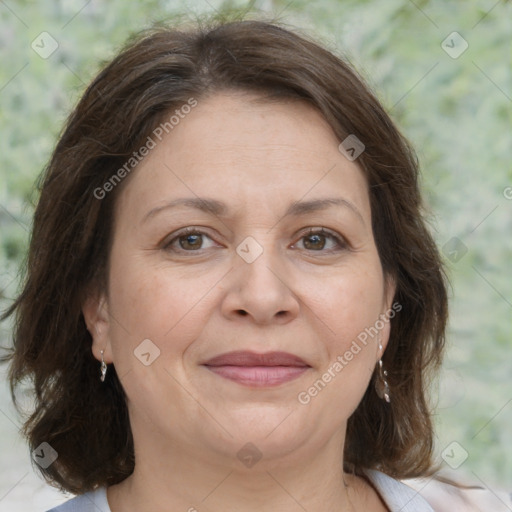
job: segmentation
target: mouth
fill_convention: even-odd
[[[261,354],[248,351],[237,351],[219,355],[203,363],[208,370],[221,377],[249,387],[269,387],[276,386],[295,379],[299,377],[311,368],[306,362],[296,355],[284,352],[269,352]]]

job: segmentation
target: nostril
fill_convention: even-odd
[[[248,313],[244,310],[237,310],[237,314],[238,313],[242,316],[246,316]]]

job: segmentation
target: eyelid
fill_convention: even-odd
[[[328,253],[337,250],[350,249],[350,244],[344,236],[337,232],[324,227],[318,226],[320,227],[309,227],[304,230],[299,231],[296,241],[292,244],[292,248],[296,244],[303,238],[308,235],[319,234],[326,235],[334,239],[339,247],[339,249],[335,249],[319,251],[307,251],[309,252]]]
[[[309,235],[320,234],[329,237],[334,240],[338,247],[333,249],[315,251],[311,250],[303,249],[309,252],[326,253],[330,253],[343,250],[350,249],[351,245],[345,237],[336,231],[320,226],[316,227],[312,227],[304,228],[297,233],[294,237],[295,241],[291,245],[292,249],[302,238]],[[179,238],[191,234],[197,234],[208,238],[218,246],[221,245],[213,236],[208,233],[208,229],[200,226],[187,226],[175,231],[163,239],[159,245],[166,250]],[[180,253],[198,253],[211,248],[202,248],[195,251],[190,251],[177,247],[173,251]]]
[[[188,226],[183,228],[179,229],[168,235],[161,241],[160,245],[162,249],[166,250],[170,250],[171,245],[176,242],[178,238],[191,234],[195,234],[203,236],[208,238],[217,245],[221,245],[214,238],[213,236],[209,234],[206,228],[193,226]],[[195,251],[188,251],[178,247],[174,249],[175,252],[188,253],[199,253],[205,249],[202,248]]]

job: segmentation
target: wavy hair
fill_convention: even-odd
[[[366,150],[356,159],[368,183],[373,231],[384,274],[393,278],[397,287],[394,299],[403,308],[391,321],[390,338],[383,359],[392,396],[389,404],[378,398],[371,384],[348,423],[344,463],[357,472],[376,468],[396,478],[421,476],[432,468],[433,431],[428,400],[428,383],[441,361],[447,317],[446,279],[440,256],[425,221],[418,181],[418,164],[413,150],[356,71],[345,61],[306,36],[275,22],[256,20],[211,20],[191,26],[154,28],[133,38],[90,84],[69,117],[42,177],[40,195],[35,213],[23,285],[20,294],[2,317],[14,316],[13,347],[8,357],[12,395],[28,379],[34,389],[35,407],[23,426],[32,450],[46,441],[58,452],[58,459],[46,469],[38,468],[50,483],[75,494],[120,482],[134,471],[134,448],[124,392],[113,367],[102,384],[81,309],[88,292],[106,287],[110,247],[114,225],[114,205],[129,177],[100,199],[97,192],[142,144],[162,120],[193,97],[199,100],[218,91],[240,90],[255,92],[270,101],[293,99],[308,102],[323,115],[341,142],[351,133],[363,141]]]

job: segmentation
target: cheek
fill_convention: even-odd
[[[375,367],[378,347],[378,336],[375,330],[375,326],[383,312],[383,279],[379,264],[352,267],[351,271],[325,281],[324,285],[309,304],[317,317],[322,321],[324,334],[322,341],[322,348],[325,355],[322,366],[311,388],[304,390],[308,396],[303,395],[305,401],[310,399],[313,410],[319,413],[324,408],[335,416],[341,415],[346,419],[355,409],[363,396]]]
[[[109,307],[112,319],[110,333],[116,367],[123,366],[124,371],[139,362],[133,357],[142,341],[148,339],[160,350],[160,364],[168,359],[175,358],[187,348],[199,334],[209,310],[213,307],[211,290],[218,280],[214,274],[203,278],[186,280],[164,269],[141,263],[134,261],[121,261],[117,266],[112,268],[109,295]]]
[[[204,297],[207,291],[200,287],[177,286],[178,280],[167,277],[165,272],[149,271],[147,267],[142,270],[135,267],[119,266],[111,271],[112,285],[109,298],[112,314],[110,335],[114,365],[127,397],[130,411],[145,422],[150,429],[160,429],[154,417],[164,410],[173,417],[179,417],[190,405],[186,394],[178,383],[186,380],[183,356],[187,349],[199,335],[202,328],[201,319],[207,316],[205,309],[210,305]]]
[[[380,265],[376,262],[373,264],[352,266],[349,271],[345,271],[336,276],[329,276],[311,300],[312,308],[325,325],[329,334],[329,346],[338,350],[342,350],[362,332],[374,325],[383,311],[384,304],[383,300],[384,284]]]

